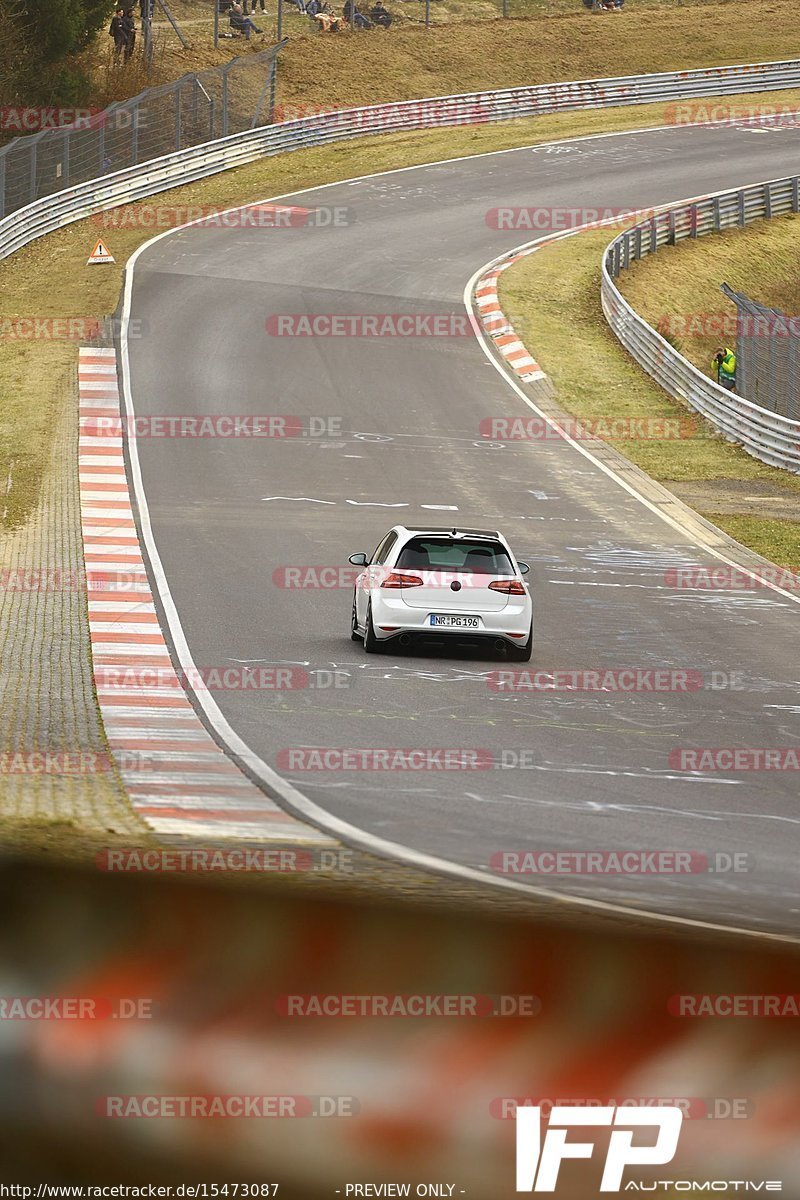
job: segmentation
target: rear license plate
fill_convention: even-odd
[[[447,615],[433,614],[430,617],[430,625],[433,627],[447,627],[467,629],[476,629],[480,628],[480,619],[476,616]]]

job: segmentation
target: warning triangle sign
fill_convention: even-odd
[[[101,263],[114,263],[115,259],[101,239],[99,239],[96,244],[86,264],[91,265]]]

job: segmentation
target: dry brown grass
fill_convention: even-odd
[[[800,56],[800,29],[791,0],[748,0],[748,4],[716,0],[676,3],[672,0],[626,0],[630,8],[621,14],[588,14],[579,0],[509,0],[515,20],[482,20],[500,12],[497,0],[433,0],[431,7],[436,24],[427,31],[420,22],[424,12],[423,0],[387,0],[402,22],[388,31],[322,36],[287,2],[284,6],[284,32],[291,40],[280,58],[279,101],[333,107],[568,79],[578,79]],[[270,0],[263,24],[269,38],[221,42],[218,52],[212,47],[212,5],[205,0],[174,0],[172,8],[193,43],[186,52],[166,26],[160,25],[154,81],[160,82],[265,48],[275,33],[275,0]],[[104,96],[119,99],[140,89],[145,79],[135,65],[110,80],[106,65],[110,55],[109,38],[102,32],[91,55]]]

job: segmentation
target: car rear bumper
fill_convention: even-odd
[[[486,612],[448,609],[445,604],[439,611],[450,612],[458,616],[478,616],[482,626],[478,629],[446,627],[432,627],[429,622],[431,610],[423,608],[415,609],[392,598],[388,600],[373,595],[372,612],[374,633],[378,640],[387,641],[399,638],[443,642],[455,642],[467,644],[489,643],[502,639],[507,645],[520,646],[526,643],[531,626],[533,606],[527,597],[525,604],[509,603],[501,610]]]

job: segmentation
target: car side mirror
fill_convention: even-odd
[[[530,565],[521,561],[517,563],[521,574],[524,575],[528,574],[530,570]]]
[[[364,553],[358,553],[350,556],[348,561],[355,566],[366,566],[368,563],[367,555]]]

